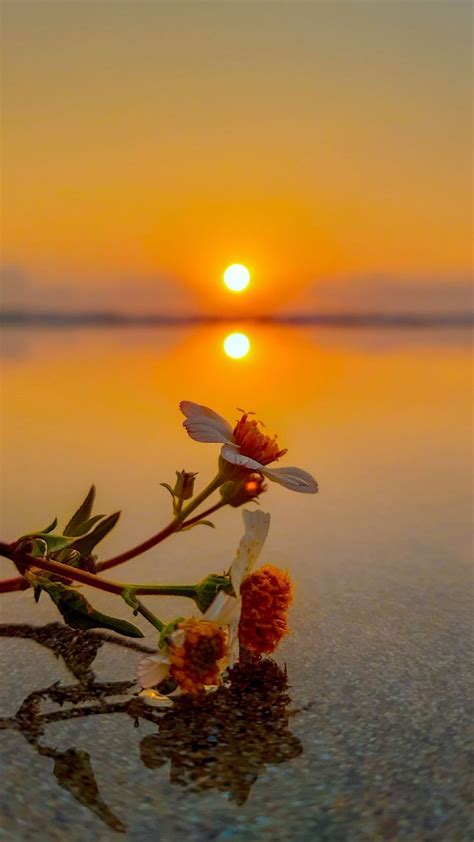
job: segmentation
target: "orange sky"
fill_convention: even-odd
[[[297,296],[305,306],[305,293],[316,282],[349,277],[356,287],[360,279],[382,273],[400,281],[450,282],[470,272],[471,166],[470,3],[336,2],[227,3],[35,2],[4,2],[4,75],[3,259],[11,274],[40,289],[48,306],[117,305],[117,280],[126,279],[130,291],[127,306],[187,308],[227,309],[230,299],[221,287],[221,274],[228,262],[246,262],[254,275],[249,294],[230,303],[234,311],[289,307]]]

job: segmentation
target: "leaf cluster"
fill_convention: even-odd
[[[94,565],[93,551],[97,545],[115,526],[120,516],[120,511],[107,516],[100,514],[92,515],[96,490],[93,484],[84,500],[69,520],[61,533],[55,532],[59,522],[56,517],[45,529],[24,536],[16,543],[17,549],[26,548],[34,557],[46,557],[72,567],[90,569]],[[95,609],[83,595],[60,578],[42,571],[40,575],[30,572],[28,577],[34,588],[35,598],[37,602],[42,591],[46,592],[55,604],[69,627],[79,629],[105,628],[129,637],[143,637],[142,632],[134,625],[124,620],[107,615]]]

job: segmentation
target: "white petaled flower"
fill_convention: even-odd
[[[179,622],[175,629],[171,632],[162,648],[156,654],[148,655],[138,663],[138,681],[145,690],[155,687],[168,678],[176,682],[176,690],[166,696],[159,694],[153,694],[155,700],[162,700],[181,693],[196,694],[210,687],[218,686],[221,681],[221,675],[228,662],[228,631],[223,618],[217,615],[215,621],[204,615],[200,618],[192,617]],[[149,693],[144,693],[145,698],[152,701]]]
[[[242,604],[240,593],[242,582],[251,572],[260,555],[269,530],[270,520],[270,514],[259,511],[243,510],[243,516],[245,531],[238,548],[235,558],[230,567],[230,576],[234,595],[228,594],[221,589],[204,615],[209,620],[228,626],[229,632],[229,654],[228,658],[230,667],[238,660],[239,650],[238,634]]]
[[[286,449],[279,449],[276,437],[267,436],[260,428],[260,423],[241,410],[242,415],[233,429],[227,420],[211,409],[190,401],[182,401],[179,406],[186,418],[184,425],[190,437],[199,442],[213,443],[222,443],[221,457],[232,465],[257,473],[294,491],[305,493],[316,493],[318,489],[317,481],[307,472],[297,467],[269,469],[267,465],[277,460],[286,453]]]
[[[270,514],[259,511],[243,510],[245,531],[229,571],[234,594],[227,594],[221,589],[207,610],[199,619],[192,618],[181,623],[169,636],[167,645],[155,654],[145,656],[138,664],[138,680],[143,689],[141,694],[149,703],[159,705],[170,705],[170,698],[185,692],[195,693],[202,689],[211,689],[219,683],[222,672],[228,666],[232,666],[238,658],[238,633],[241,609],[240,589],[242,581],[248,576],[259,557],[269,530]],[[164,696],[152,689],[168,678],[174,678],[179,686],[172,692]]]

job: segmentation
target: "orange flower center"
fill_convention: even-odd
[[[276,436],[272,437],[263,433],[259,427],[261,422],[249,418],[249,413],[244,412],[242,416],[235,426],[233,433],[235,443],[240,447],[241,453],[255,460],[261,464],[265,465],[277,460],[288,451],[285,449],[280,450],[277,441]]]
[[[288,611],[292,598],[292,587],[289,575],[285,572],[271,565],[266,565],[245,578],[241,586],[242,607],[239,628],[239,640],[242,645],[257,654],[267,654],[273,652],[284,635],[288,633],[287,619]]]
[[[184,692],[195,694],[199,692],[207,685],[218,685],[220,681],[220,673],[223,667],[227,648],[225,634],[216,623],[203,620],[190,619],[178,625],[178,629],[184,631],[184,641],[179,645],[172,643],[169,650],[171,665],[170,674]]]

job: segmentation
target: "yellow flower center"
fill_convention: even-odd
[[[178,629],[184,631],[184,639],[181,645],[171,644],[169,651],[171,664],[170,674],[184,692],[197,694],[207,685],[218,685],[220,681],[220,674],[224,665],[227,647],[225,634],[216,623],[203,620],[190,619],[178,625]]]
[[[239,641],[243,646],[257,654],[267,654],[273,652],[284,635],[288,633],[287,619],[288,611],[292,598],[292,587],[290,578],[287,573],[271,565],[266,565],[245,578],[241,586],[242,607],[239,628]]]
[[[259,426],[260,422],[254,419],[249,419],[249,413],[244,412],[234,428],[233,434],[235,443],[239,445],[241,453],[250,458],[255,460],[261,464],[265,465],[278,459],[288,451],[285,449],[280,450],[277,441],[276,436],[272,437],[265,434],[260,430]]]

